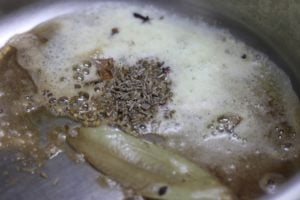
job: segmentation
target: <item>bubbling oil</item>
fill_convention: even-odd
[[[15,36],[6,44],[15,49],[17,64],[30,75],[23,80],[29,79],[36,88],[33,92],[16,93],[15,97],[26,114],[35,115],[36,109],[43,106],[61,116],[66,115],[66,107],[79,105],[81,110],[90,109],[84,102],[98,95],[103,85],[99,84],[94,88],[86,84],[97,80],[97,70],[91,60],[110,58],[123,65],[131,66],[139,60],[158,58],[167,66],[172,83],[173,101],[167,105],[168,109],[176,111],[166,120],[163,107],[155,117],[156,123],[142,124],[141,138],[153,138],[154,133],[159,139],[159,144],[173,149],[187,158],[207,168],[231,188],[239,199],[253,199],[264,193],[272,193],[295,172],[300,168],[299,164],[300,118],[300,106],[299,99],[293,90],[290,80],[284,72],[264,54],[252,48],[231,35],[230,31],[209,25],[200,20],[195,21],[149,6],[142,6],[120,3],[101,3],[48,21],[26,33]],[[145,22],[133,16],[137,12],[149,17],[150,21]],[[59,141],[65,141],[65,134],[76,134],[69,130],[64,133],[56,134]],[[3,129],[1,139],[10,136],[12,128]],[[2,98],[9,99],[7,93],[14,88],[7,88]],[[24,103],[20,100],[20,96],[26,96]],[[4,110],[4,115],[14,115]],[[33,125],[29,130],[37,130]],[[119,31],[112,34],[112,30]]]

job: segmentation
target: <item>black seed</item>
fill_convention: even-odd
[[[158,193],[160,196],[164,195],[164,193],[165,195],[168,189],[168,187],[167,186],[163,186],[159,188]]]
[[[144,16],[138,13],[133,13],[133,16],[136,18],[141,19],[143,23],[149,22],[150,20],[149,16]]]
[[[244,53],[241,57],[242,59],[246,59],[247,57],[246,53],[245,55]]]

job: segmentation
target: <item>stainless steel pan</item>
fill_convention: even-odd
[[[292,80],[294,88],[300,96],[300,0],[254,0],[250,1],[246,0],[174,0],[170,1],[166,0],[135,0],[139,3],[148,3],[191,17],[203,16],[209,23],[214,23],[231,29],[234,34],[256,48],[260,49],[266,53],[286,71]],[[47,181],[39,177],[25,174],[17,174],[14,169],[15,165],[6,154],[0,153],[0,199],[7,200],[62,200],[66,199],[79,200],[91,200],[95,199],[108,200],[121,198],[121,192],[116,189],[109,189],[98,185],[97,180],[98,173],[88,166],[84,164],[76,165],[66,157],[66,155],[59,156],[49,162],[44,170],[48,175]],[[14,34],[24,32],[39,23],[73,8],[73,3],[85,3],[88,1],[56,0],[0,0],[0,45],[3,45],[6,40]],[[270,197],[264,197],[265,199],[300,200],[300,177],[295,176],[288,184],[284,186],[276,196]],[[16,179],[10,180],[6,172],[10,168]],[[19,183],[15,186],[14,181]],[[14,186],[10,187],[10,183]]]

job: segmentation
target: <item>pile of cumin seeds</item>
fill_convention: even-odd
[[[87,82],[83,79],[75,84],[80,84],[78,88],[78,94],[72,97],[50,97],[58,100],[56,101],[49,101],[49,108],[54,114],[68,116],[86,126],[91,127],[99,126],[103,123],[108,123],[130,132],[141,133],[140,127],[144,127],[146,124],[151,122],[162,108],[163,114],[167,119],[171,118],[175,111],[168,110],[168,104],[172,99],[173,94],[171,90],[172,82],[169,77],[172,69],[157,59],[144,59],[138,60],[134,65],[129,65],[117,62],[112,58],[94,58],[89,61],[89,68],[95,67],[98,79],[91,82]],[[82,63],[77,66],[83,66]]]
[[[139,127],[153,119],[158,112],[159,108],[166,105],[171,101],[173,95],[171,89],[171,85],[172,83],[168,76],[170,72],[170,67],[164,67],[164,62],[154,59],[142,59],[132,66],[120,66],[111,59],[100,59],[98,62],[98,69],[99,77],[107,77],[95,86],[98,90],[100,87],[99,95],[94,100],[97,104],[97,109],[102,118],[106,118],[115,125],[117,125],[128,130],[138,132]],[[107,78],[109,73],[111,77]]]

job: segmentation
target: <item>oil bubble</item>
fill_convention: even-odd
[[[76,154],[75,155],[75,161],[77,164],[82,163],[86,162],[85,161],[85,159],[84,154],[78,153]]]
[[[66,140],[66,135],[63,133],[59,133],[57,137],[57,139],[61,142],[65,142]]]
[[[95,87],[94,90],[96,93],[102,92],[101,91],[100,87]]]
[[[87,101],[89,99],[90,95],[87,93],[82,91],[78,93],[79,97],[78,98],[79,101]]]
[[[79,81],[83,81],[84,79],[84,78],[83,74],[79,73],[76,73],[73,77],[73,79]]]
[[[89,109],[89,104],[87,103],[86,103],[82,104],[82,106],[80,107],[80,111],[88,111]]]
[[[90,70],[86,68],[82,70],[83,74],[85,75],[89,75],[90,74]]]
[[[90,68],[92,65],[93,64],[89,61],[83,61],[82,66],[88,68]]]
[[[60,97],[58,100],[58,104],[61,105],[67,105],[69,101],[67,97]]]
[[[70,131],[69,129],[68,135],[70,135],[71,137],[75,137],[79,134],[78,133],[77,129],[71,129]]]
[[[35,110],[36,109],[34,105],[30,104],[29,104],[25,107],[25,111],[28,113],[29,113]]]
[[[55,104],[57,100],[55,100],[57,99],[53,97],[49,99],[49,103],[51,104]]]
[[[267,173],[269,174],[265,174],[259,182],[259,185],[262,190],[268,194],[274,194],[279,186],[283,183],[285,179],[281,174],[275,173]]]
[[[292,147],[293,146],[292,143],[286,143],[282,145],[281,144],[282,149],[286,152],[290,151],[290,150]]]
[[[80,66],[76,65],[74,65],[72,69],[74,70],[72,71],[78,72],[82,71],[81,70]]]

